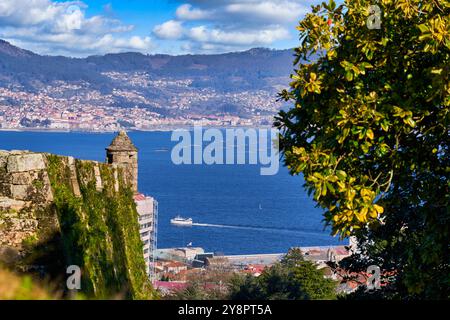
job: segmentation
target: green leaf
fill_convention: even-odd
[[[350,70],[345,73],[345,77],[347,81],[352,81],[353,79],[353,74]]]
[[[428,25],[427,27],[425,24],[421,24],[417,26],[422,33],[429,31]]]
[[[346,172],[342,170],[337,170],[336,173],[337,177],[338,175],[339,180],[345,181],[345,180],[347,176]]]
[[[404,119],[404,122],[410,126],[410,127],[414,128],[416,126],[416,122],[410,117],[408,117]]]
[[[382,129],[386,132],[389,130],[389,126],[387,121],[385,120],[383,120],[380,125],[381,125]]]
[[[335,193],[335,189],[332,184],[327,181],[326,184],[327,188],[330,192],[334,194]]]

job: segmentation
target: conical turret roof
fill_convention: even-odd
[[[111,151],[132,151],[136,152],[138,150],[137,149],[134,145],[131,140],[128,136],[124,130],[120,131],[118,135],[114,138],[109,147],[106,148],[106,150]]]

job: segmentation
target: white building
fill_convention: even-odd
[[[146,269],[151,279],[154,280],[155,272],[154,268],[155,266],[155,254],[157,242],[157,233],[158,211],[158,203],[154,198],[140,194],[136,194],[134,198],[139,216],[140,236],[143,243],[143,253],[147,268]]]

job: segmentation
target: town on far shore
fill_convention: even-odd
[[[165,86],[179,86],[179,92],[168,101],[163,102],[155,100],[151,101],[145,97],[137,95],[133,90],[115,90],[110,94],[104,94],[85,85],[78,85],[60,81],[44,88],[38,92],[33,93],[20,88],[10,88],[0,87],[0,130],[35,130],[115,132],[121,129],[149,131],[170,129],[195,125],[212,126],[267,126],[272,124],[274,115],[280,110],[281,103],[276,100],[276,93],[262,90],[224,93],[217,92],[212,88],[206,88],[199,90],[192,90],[186,87],[185,81],[158,80],[150,85]],[[217,102],[223,105],[208,112],[196,106]],[[121,99],[126,101],[126,108],[116,101]],[[142,78],[141,74],[139,85],[149,85]],[[77,95],[67,96],[71,91],[77,91]],[[239,111],[235,106],[239,104]]]

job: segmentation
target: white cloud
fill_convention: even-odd
[[[20,0],[2,0],[0,3],[0,21],[3,22],[10,23],[11,25],[22,26],[36,25],[37,24],[42,23],[48,20],[52,20],[65,9],[62,6],[52,3],[47,0],[36,0],[32,1]]]
[[[165,0],[169,1],[178,1],[179,5],[173,13],[173,17],[156,26],[147,26],[154,36],[158,38],[163,47],[180,47],[183,52],[214,52],[242,50],[257,46],[274,46],[278,41],[295,38],[297,32],[295,29],[296,21],[301,19],[309,5],[323,0]],[[112,52],[135,51],[146,53],[155,50],[155,45],[149,36],[138,36],[133,34],[134,26],[115,19],[111,5],[104,6],[104,13],[92,16],[86,14],[88,7],[83,1],[41,0],[0,0],[0,37],[26,49],[45,54],[59,54],[73,56],[82,56]]]
[[[210,1],[186,0],[185,3],[179,6],[176,11],[176,18],[180,20],[197,20],[243,24],[253,24],[256,22],[263,24],[286,23],[298,20],[309,10],[309,3],[318,2],[321,0],[305,0],[301,1],[297,0],[233,0],[224,1],[218,0]]]
[[[321,0],[208,0],[183,0],[176,10],[174,20],[169,20],[154,29],[154,33],[161,39],[180,39],[184,40],[181,50],[206,51],[220,50],[227,48],[234,50],[246,49],[257,46],[270,46],[278,41],[294,38],[296,24],[308,10],[310,4]]]
[[[150,37],[127,36],[123,34],[133,30],[134,26],[124,24],[118,20],[99,15],[86,17],[85,12],[87,5],[81,1],[59,2],[48,0],[0,0],[0,37],[25,48],[46,54],[62,54],[72,56],[83,56],[91,54],[102,54],[110,52],[135,51],[148,52],[154,48]]]
[[[307,8],[299,3],[294,1],[264,1],[262,2],[257,2],[233,3],[225,6],[224,11],[232,15],[237,15],[243,17],[248,17],[249,20],[254,20],[265,21],[273,23],[292,22],[298,20],[305,13]]]
[[[269,45],[275,41],[285,39],[289,37],[289,32],[284,28],[279,26],[264,30],[234,31],[225,31],[218,29],[209,29],[205,26],[197,26],[199,27],[194,27],[189,30],[188,35],[189,39],[208,44],[219,44],[237,46],[248,46]]]
[[[197,9],[193,9],[191,4],[184,4],[180,6],[179,6],[176,11],[176,17],[181,20],[196,20],[207,19],[207,18],[212,16],[214,12],[205,10]]]
[[[183,31],[182,22],[173,20],[170,20],[154,27],[153,31],[156,36],[162,39],[178,39],[183,35]]]

